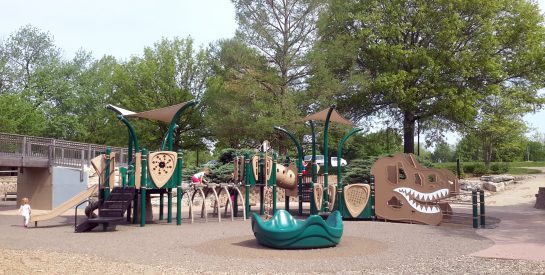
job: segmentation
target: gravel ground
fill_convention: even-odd
[[[491,246],[492,241],[477,235],[473,229],[464,227],[413,225],[409,224],[354,221],[345,221],[345,232],[340,245],[334,248],[307,250],[271,250],[258,245],[252,235],[250,222],[241,220],[218,222],[212,219],[207,223],[197,221],[193,224],[184,223],[180,226],[161,222],[141,228],[134,225],[119,225],[116,231],[73,234],[72,216],[62,216],[41,224],[39,228],[26,229],[20,226],[22,218],[15,216],[0,216],[0,274],[82,274],[92,272],[111,274],[183,274],[187,273],[232,274],[324,273],[423,274],[438,273],[461,274],[505,274],[514,272],[520,274],[545,274],[545,262],[516,260],[487,259],[469,256],[469,254]]]

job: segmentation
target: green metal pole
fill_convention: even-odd
[[[135,166],[132,164],[131,164],[127,167],[129,167],[128,172],[128,186],[130,187],[134,187],[135,185]]]
[[[273,216],[276,212],[276,207],[277,195],[276,176],[276,167],[277,155],[275,152],[273,155],[273,162],[272,171],[270,171],[274,174],[271,177],[270,181],[272,182],[273,202]]]
[[[162,146],[162,150],[168,149],[166,150],[172,151],[173,149],[173,133],[176,127],[176,123],[182,113],[189,108],[195,105],[197,103],[194,101],[189,101],[183,106],[178,110],[171,120],[170,124],[169,125],[169,129],[167,133],[166,144],[164,143]]]
[[[127,173],[128,183],[127,183],[129,187],[134,187],[134,166],[133,164],[129,164],[128,167]],[[132,209],[135,207],[134,203],[131,203],[127,209],[127,223],[130,223],[131,219],[131,212],[133,212],[136,210]]]
[[[128,164],[132,163],[133,159],[133,141],[134,143],[130,130],[127,130],[128,134],[128,149],[127,164]]]
[[[311,215],[316,215],[318,212],[317,206],[316,206],[313,197],[314,199],[314,185],[317,181],[316,157],[316,141],[315,126],[314,121],[310,121],[311,130],[312,134],[312,158],[311,163],[312,169],[311,167],[312,175],[311,187],[310,200],[310,209]]]
[[[106,159],[106,164],[104,176],[105,177],[104,180],[103,199],[106,200],[108,199],[110,192],[110,173],[113,171],[110,171],[110,164],[111,160],[110,159],[111,149],[107,148],[105,157]]]
[[[182,187],[182,169],[183,165],[182,154],[181,150],[178,150],[177,155],[177,173],[175,174],[179,175],[177,177],[177,225],[181,225],[182,207],[182,196],[183,192]]]
[[[284,129],[280,127],[275,127],[273,128],[277,130],[284,133],[292,140],[295,145],[297,149],[298,157],[297,166],[298,172],[297,176],[298,184],[298,191],[299,210],[298,208],[299,215],[302,215],[302,177],[303,163],[302,165],[303,159],[303,151],[301,146],[299,142],[294,136],[293,134]]]
[[[246,209],[245,213],[246,215],[246,219],[248,219],[250,215],[249,216],[250,208],[250,174],[251,172],[249,154],[245,154],[245,163],[244,167],[245,171],[244,173],[245,177],[245,205]]]
[[[118,115],[117,118],[124,123],[127,127],[129,131],[130,136],[132,139],[133,144],[134,142],[134,151],[137,152],[140,150],[139,147],[139,142],[133,126],[132,125],[124,116],[120,115]]]
[[[479,190],[480,216],[481,228],[485,228],[486,223],[485,220],[485,201],[484,190]]]
[[[163,220],[164,206],[164,194],[162,190],[161,190],[159,195],[159,220]]]
[[[147,162],[148,152],[145,148],[143,149],[142,150],[142,165],[141,186],[141,204],[140,211],[141,209],[140,216],[140,226],[144,228],[146,221],[146,207],[147,175]]]
[[[477,191],[472,191],[472,201],[473,219],[473,228],[478,228],[478,216],[477,195]]]
[[[260,155],[259,158],[259,170],[260,185],[261,183],[260,190],[260,215],[264,215],[264,190],[266,182],[265,170],[264,166],[265,164],[264,155]]]
[[[349,133],[344,136],[338,146],[337,155],[337,194],[338,208],[341,214],[342,215],[344,208],[344,190],[342,182],[342,178],[341,159],[343,147],[346,141],[354,134],[363,130],[362,128],[353,128]]]
[[[330,120],[331,115],[334,109],[335,109],[335,105],[334,105],[332,106],[331,106],[327,114],[327,115],[324,128],[324,147],[323,151],[324,155],[324,182],[323,195],[322,206],[319,207],[324,209],[325,212],[329,212],[329,208],[328,179],[328,168],[329,164],[328,147],[328,131]],[[325,209],[324,207],[325,204]]]
[[[123,167],[121,167],[120,166],[119,171],[122,181],[122,186],[123,188],[127,186],[127,168]]]
[[[127,163],[129,164],[131,163],[133,159],[132,149],[132,145],[134,142],[134,152],[138,152],[139,151],[138,140],[135,132],[133,127],[132,126],[117,109],[113,108],[113,106],[109,105],[106,108],[111,110],[118,114],[117,117],[120,120],[128,127],[129,134],[128,155]]]
[[[173,216],[172,208],[173,204],[172,197],[172,190],[173,189],[169,188],[167,190],[167,207],[168,205],[167,214],[167,221],[168,223],[172,223],[172,214]]]

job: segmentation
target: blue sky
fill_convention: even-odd
[[[198,45],[205,45],[219,39],[232,37],[235,33],[236,25],[234,8],[229,0],[161,0],[153,1],[129,0],[0,0],[0,38],[5,38],[23,25],[30,24],[44,31],[48,31],[54,36],[56,45],[64,50],[67,57],[71,57],[80,48],[93,52],[94,57],[99,58],[106,54],[112,55],[119,58],[125,58],[142,53],[145,46],[151,46],[163,37],[171,38],[177,36],[183,38],[190,36],[195,40]]]
[[[220,39],[232,37],[235,33],[236,25],[234,9],[230,0],[162,0],[152,1],[130,0],[0,0],[0,39],[5,38],[22,26],[30,24],[44,31],[49,31],[54,38],[57,46],[64,50],[64,55],[70,59],[78,49],[82,48],[93,53],[94,57],[99,58],[106,54],[122,59],[128,58],[132,55],[140,55],[145,46],[151,46],[163,37],[171,38],[177,36],[183,38],[190,36],[194,39],[197,45],[204,45]],[[545,133],[545,110],[525,117],[529,124],[541,133]],[[545,0],[538,0],[541,10],[545,10]]]

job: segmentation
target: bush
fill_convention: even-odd
[[[220,153],[220,155],[218,161],[222,163],[223,164],[227,164],[232,162],[236,156],[242,156],[246,153],[250,154],[250,155],[254,154],[254,151],[250,149],[242,149],[226,148],[228,149],[223,149]]]
[[[379,157],[373,156],[363,159],[355,159],[350,162],[346,167],[345,172],[343,176],[343,183],[361,183],[366,182],[369,177],[371,168],[378,158]]]
[[[469,173],[474,175],[477,176],[483,175],[488,173],[488,169],[486,167],[483,163],[471,163],[469,164],[465,164],[463,165],[463,169],[464,173]]]
[[[231,179],[231,175],[233,172],[233,164],[229,163],[224,165],[217,165],[208,167],[209,169],[209,173],[206,177],[210,182],[217,183],[228,183]],[[204,170],[206,167],[201,166],[199,167],[188,167],[183,169],[183,174],[182,176],[184,181],[191,181],[191,177],[195,174]]]
[[[490,170],[492,174],[501,174],[506,173],[509,171],[509,167],[507,163],[500,162],[502,163],[494,163],[490,166]]]

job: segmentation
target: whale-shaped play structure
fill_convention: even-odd
[[[320,215],[311,215],[305,220],[299,220],[292,217],[290,213],[284,210],[278,210],[270,221],[263,221],[259,215],[253,212],[252,221],[252,229],[258,242],[264,246],[281,249],[293,249],[316,248],[329,247],[337,245],[340,241],[343,233],[343,223],[341,214],[337,211],[332,212],[325,221]]]

